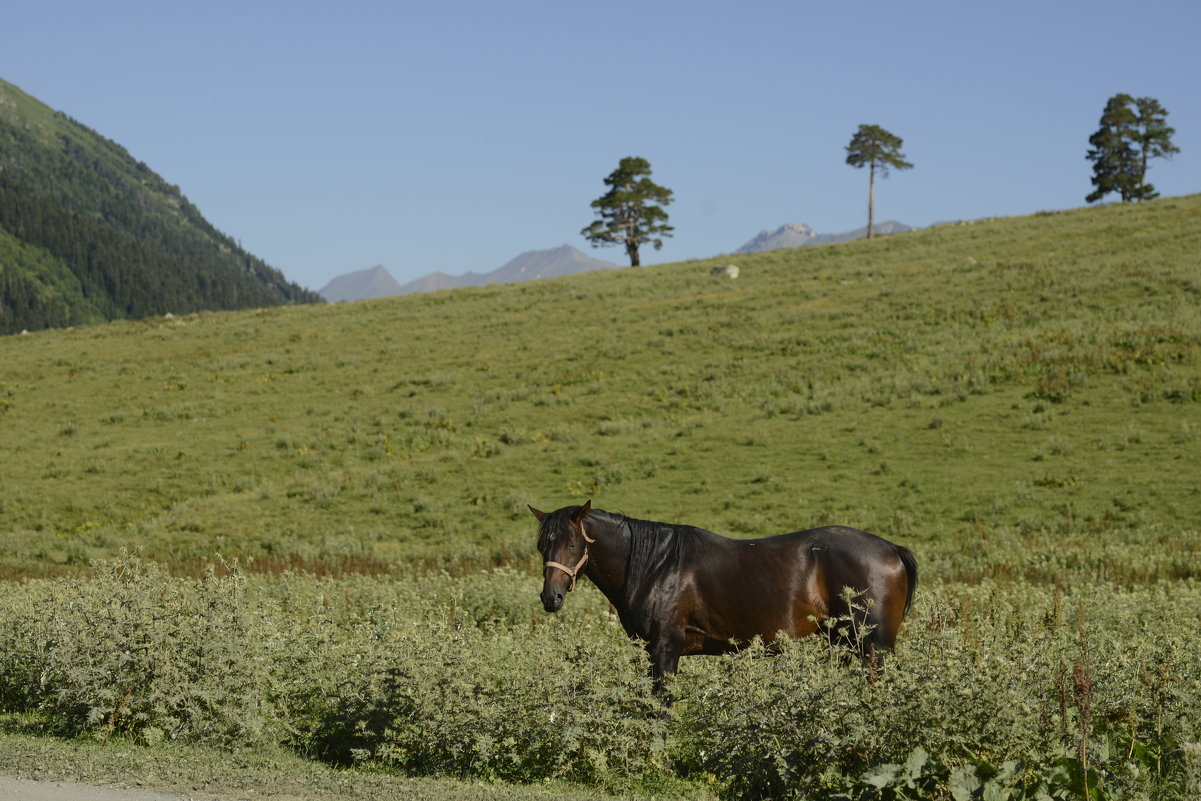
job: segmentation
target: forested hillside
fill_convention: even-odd
[[[317,294],[300,287],[209,224],[182,193],[114,143],[0,79],[0,333],[206,309],[229,309],[321,301]]]

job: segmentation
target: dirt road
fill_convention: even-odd
[[[199,797],[130,789],[103,788],[58,781],[46,782],[4,777],[0,777],[0,799],[7,801],[199,801]]]

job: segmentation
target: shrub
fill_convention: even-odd
[[[819,638],[782,642],[773,656],[758,644],[729,658],[698,663],[694,674],[680,681],[679,763],[688,773],[723,778],[725,795],[738,798],[862,797],[867,798],[937,798],[954,788],[956,799],[1012,790],[1016,797],[1083,793],[1086,781],[1095,797],[1119,797],[1153,791],[1153,797],[1179,797],[1187,778],[1186,743],[1194,742],[1201,717],[1197,702],[1201,671],[1187,655],[1189,635],[1181,617],[1160,616],[1159,625],[1140,624],[1114,600],[1103,629],[1092,630],[1080,619],[1065,622],[1054,610],[1060,600],[1042,595],[1043,608],[1027,606],[1025,598],[993,589],[955,599],[926,590],[894,654],[880,670],[861,664]]]
[[[368,658],[358,658],[353,671],[336,688],[325,723],[313,736],[312,750],[339,762],[377,762],[420,775],[443,774],[525,781],[561,777],[592,784],[632,780],[656,771],[665,731],[640,658],[635,660],[619,641],[556,625],[516,634],[486,636],[480,629],[439,625],[429,629],[391,626],[383,627]]]
[[[39,713],[61,734],[212,743],[232,748],[279,744],[323,760],[411,773],[527,782],[555,778],[639,792],[682,779],[730,798],[864,798],[1119,797],[1187,798],[1198,780],[1197,732],[1201,730],[1201,673],[1193,640],[1201,587],[1188,579],[1123,591],[1108,583],[1082,583],[1072,592],[1023,583],[923,584],[894,653],[880,666],[866,665],[825,637],[780,641],[771,653],[758,643],[726,658],[686,658],[672,688],[678,700],[669,719],[650,689],[644,652],[626,638],[600,594],[584,584],[558,616],[546,616],[536,605],[537,578],[509,569],[452,579],[450,575],[319,578],[300,575],[246,578],[234,566],[211,569],[200,579],[171,578],[155,565],[127,556],[101,565],[91,580],[57,579],[0,584],[0,710]]]
[[[92,581],[61,580],[51,598],[44,597],[40,620],[26,633],[38,642],[36,658],[23,648],[25,669],[12,678],[37,670],[36,691],[25,698],[47,712],[59,730],[68,734],[89,733],[102,738],[116,733],[152,743],[165,738],[223,745],[261,744],[278,738],[263,694],[266,665],[259,647],[265,637],[261,619],[254,617],[245,600],[245,578],[234,568],[220,578],[212,568],[200,581],[187,582],[171,579],[157,566],[128,555],[99,565]]]

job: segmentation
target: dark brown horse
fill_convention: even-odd
[[[769,645],[780,632],[793,637],[809,636],[820,628],[820,621],[852,615],[844,588],[856,590],[854,619],[869,633],[855,644],[865,659],[874,659],[893,646],[917,582],[917,564],[911,551],[867,532],[843,526],[829,526],[765,538],[733,540],[699,528],[638,520],[592,508],[590,502],[546,513],[530,508],[540,522],[538,546],[545,563],[541,601],[548,612],[558,612],[580,575],[586,575],[611,601],[627,634],[646,641],[656,686],[662,689],[662,675],[676,671],[680,655],[724,653],[745,645],[757,636]]]

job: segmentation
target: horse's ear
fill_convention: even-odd
[[[532,514],[540,521],[545,515],[545,513],[529,505],[527,505]]]
[[[574,518],[575,522],[578,523],[588,514],[591,509],[591,501],[588,499]]]

